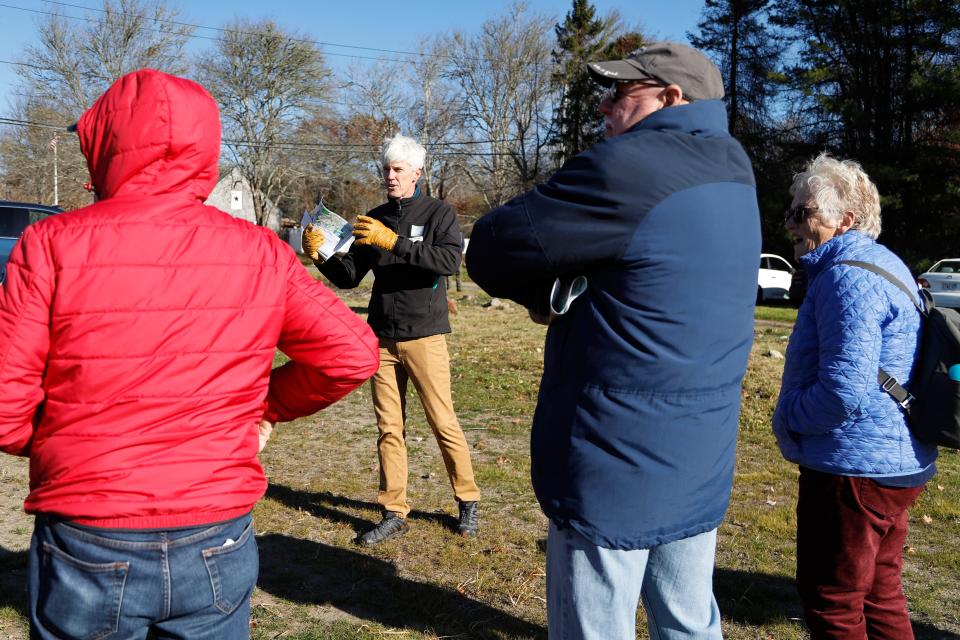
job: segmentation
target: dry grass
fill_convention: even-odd
[[[456,508],[437,447],[413,395],[409,404],[411,532],[370,550],[356,547],[351,539],[380,517],[374,500],[378,481],[375,422],[366,386],[323,413],[279,427],[261,458],[272,483],[267,497],[256,506],[255,516],[262,561],[260,583],[253,600],[254,639],[387,638],[545,638],[543,552],[546,524],[529,485],[529,429],[541,366],[544,329],[529,322],[524,311],[514,305],[504,310],[482,307],[487,298],[474,290],[456,296],[459,309],[450,338],[455,403],[473,453],[477,477],[483,491],[480,539],[463,541],[452,533]],[[720,530],[715,586],[724,620],[725,637],[735,640],[806,638],[793,586],[796,468],[781,460],[768,427],[783,365],[770,351],[784,352],[793,314],[789,309],[761,310],[744,393],[736,481],[729,515]],[[960,638],[958,579],[960,572],[960,455],[946,451],[941,457],[940,472],[913,511],[904,577],[918,639]],[[22,577],[31,520],[16,511],[26,491],[26,467],[7,457],[0,462],[0,508],[5,513],[0,543],[13,553],[0,554],[0,637],[25,638]],[[365,307],[367,291],[343,292],[345,300],[360,311]],[[646,637],[641,611],[639,637]]]

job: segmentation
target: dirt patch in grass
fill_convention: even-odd
[[[454,296],[459,306],[449,341],[456,408],[470,445],[481,492],[481,537],[465,541],[452,533],[457,509],[438,449],[412,389],[408,405],[409,491],[412,508],[409,534],[368,550],[354,545],[353,538],[380,518],[375,499],[378,482],[375,422],[367,385],[321,414],[278,427],[262,458],[271,486],[254,513],[262,564],[259,586],[253,597],[252,634],[255,639],[478,638],[545,638],[544,542],[547,522],[538,508],[529,483],[529,429],[542,364],[544,328],[532,324],[516,304],[505,310],[482,306],[490,299],[471,288]],[[725,637],[735,640],[807,638],[793,582],[797,469],[781,459],[770,432],[770,420],[778,389],[791,322],[787,309],[759,319],[744,388],[735,484],[728,516],[719,533],[715,589],[721,610]],[[918,639],[960,638],[958,578],[960,559],[960,455],[943,452],[938,474],[911,513],[911,532],[905,556],[904,580]],[[23,587],[25,558],[32,522],[20,509],[27,485],[26,461],[0,457],[0,508],[5,514],[0,532],[2,579],[0,583],[0,638],[26,638]],[[346,303],[363,312],[369,291],[340,292]],[[638,613],[638,637],[646,637],[643,612]]]

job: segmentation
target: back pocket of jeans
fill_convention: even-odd
[[[210,579],[215,606],[225,614],[230,614],[249,597],[257,580],[259,565],[258,553],[251,522],[249,523],[235,543],[204,549],[202,554]]]
[[[37,615],[46,627],[63,637],[85,640],[96,640],[104,638],[117,631],[124,587],[129,568],[129,562],[89,563],[78,559],[48,543],[43,543],[42,561]]]

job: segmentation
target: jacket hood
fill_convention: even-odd
[[[145,69],[127,74],[116,81],[78,120],[77,129],[82,152],[86,159],[93,186],[101,199],[125,195],[152,195],[184,193],[202,201],[208,197],[217,182],[221,135],[218,107],[212,97],[198,83],[150,69]]]

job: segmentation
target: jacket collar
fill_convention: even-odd
[[[801,263],[808,275],[808,279],[811,280],[828,267],[848,257],[847,255],[851,249],[873,243],[873,240],[857,230],[851,230],[829,240],[815,249],[799,257],[798,261]]]
[[[397,199],[388,197],[389,202],[399,203],[400,207],[405,207],[420,198],[421,192],[419,185],[420,184],[416,184],[414,193],[410,197]]]
[[[728,126],[728,118],[725,105],[721,100],[703,100],[682,105],[663,108],[651,114],[632,127],[630,131],[652,130],[665,131],[675,131],[703,137],[729,137]]]

